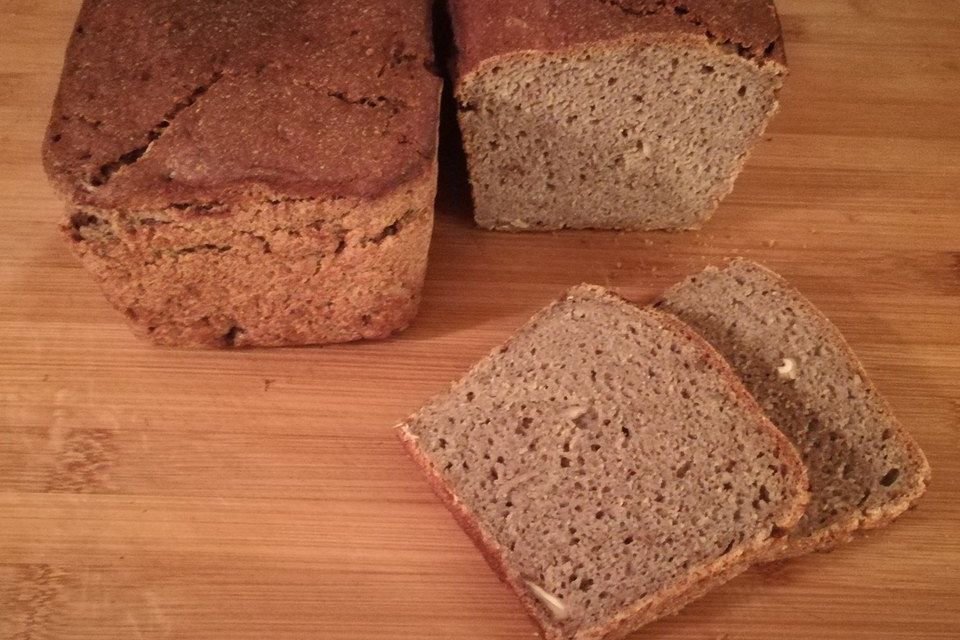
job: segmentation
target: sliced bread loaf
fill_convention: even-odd
[[[676,315],[700,333],[725,356],[775,424],[796,444],[809,470],[812,500],[798,527],[790,534],[788,547],[778,555],[792,555],[831,547],[848,540],[855,529],[884,525],[914,504],[924,492],[931,472],[923,452],[895,418],[836,327],[804,297],[776,274],[753,262],[738,259],[723,269],[710,268],[667,291],[657,306]]]
[[[636,307],[600,288],[580,285],[532,319],[515,337],[481,361],[447,392],[399,426],[400,437],[436,491],[497,572],[515,592],[547,638],[613,638],[677,609],[714,586],[733,577],[779,542],[779,537],[799,520],[807,499],[805,469],[788,440],[770,423],[721,358],[706,342],[671,316]]]
[[[136,333],[157,343],[175,346],[272,346],[326,343],[385,337],[407,326],[417,311],[428,256],[437,174],[436,153],[440,80],[432,73],[431,3],[426,0],[238,0],[210,2],[199,0],[84,0],[71,38],[44,145],[45,170],[68,204],[61,228],[68,243]]]
[[[778,16],[770,0],[602,0],[527,0],[519,3],[494,0],[450,0],[452,20],[458,52],[454,77],[477,223],[483,227],[516,230],[583,228],[679,229],[698,226],[730,190],[748,152],[777,108],[777,96],[786,68]]]

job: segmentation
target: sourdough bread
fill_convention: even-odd
[[[436,136],[440,82],[432,70],[430,3],[425,0],[307,0],[204,2],[193,0],[85,0],[67,52],[43,152],[47,173],[68,202],[63,228],[67,241],[138,333],[167,345],[276,345],[333,342],[385,336],[409,323],[417,307],[431,231],[436,177]]]
[[[450,0],[458,56],[453,71],[477,224],[491,229],[536,230],[567,228],[680,229],[699,226],[729,191],[750,149],[777,108],[777,94],[786,70],[778,16],[769,0],[667,0],[530,0],[522,3],[491,0]]]
[[[795,555],[817,549],[826,549],[850,539],[856,529],[880,526],[901,514],[922,496],[931,472],[922,450],[897,420],[836,327],[803,296],[776,274],[753,262],[738,259],[723,269],[710,268],[667,291],[657,307],[676,315],[702,335],[725,356],[774,423],[794,442],[807,464],[811,485],[812,500],[799,526],[788,536],[789,546],[775,555]]]
[[[778,543],[778,537],[799,519],[807,499],[805,471],[790,443],[769,422],[720,356],[699,337],[671,316],[637,308],[599,287],[579,286],[532,319],[518,334],[475,366],[462,380],[399,427],[400,438],[447,506],[549,638],[615,638],[654,619],[673,612],[708,589],[731,578]]]

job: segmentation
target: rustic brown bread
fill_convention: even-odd
[[[801,294],[773,272],[753,262],[738,259],[723,269],[710,268],[667,291],[658,307],[676,315],[700,333],[725,356],[775,424],[794,442],[804,459],[810,476],[812,499],[804,517],[789,537],[789,546],[776,555],[787,556],[831,547],[848,540],[856,529],[882,526],[915,504],[925,490],[931,471],[922,450],[896,419],[836,327]]]
[[[430,4],[427,0],[303,0],[204,2],[197,0],[85,0],[70,43],[44,149],[47,173],[69,202],[64,231],[74,249],[97,278],[107,296],[140,333],[160,343],[175,345],[272,345],[333,342],[385,336],[407,325],[417,308],[432,224],[440,79],[432,71]]]
[[[778,536],[798,522],[807,499],[805,470],[787,439],[770,423],[721,358],[705,341],[670,316],[638,308],[597,287],[579,286],[532,319],[516,336],[476,365],[462,380],[399,427],[400,437],[437,492],[501,577],[511,586],[547,638],[616,638],[658,617],[671,613],[712,587],[731,578],[778,543]]]
[[[572,228],[676,229],[697,227],[731,189],[748,152],[777,108],[777,94],[786,70],[778,16],[769,0],[529,0],[520,3],[493,0],[450,0],[458,56],[454,70],[460,122],[467,154],[476,221],[483,227],[516,230]]]

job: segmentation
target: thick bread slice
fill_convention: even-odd
[[[454,76],[477,224],[488,228],[522,230],[573,228],[678,229],[700,226],[730,189],[749,152],[777,108],[777,95],[786,71],[778,14],[769,0],[603,0],[527,0],[518,3],[493,0],[450,0],[452,20],[458,52]]]
[[[738,259],[723,269],[710,268],[667,291],[657,306],[687,322],[723,353],[770,417],[798,447],[810,472],[812,501],[799,525],[789,536],[789,546],[778,555],[795,555],[818,549],[827,549],[850,539],[854,529],[881,526],[905,511],[923,495],[930,476],[929,464],[919,446],[900,425],[836,327],[804,297],[776,274],[753,262]]]
[[[805,469],[788,440],[771,424],[722,359],[707,343],[672,316],[636,307],[599,287],[579,286],[534,317],[516,336],[484,359],[448,391],[399,426],[399,436],[436,491],[500,576],[511,586],[547,638],[616,638],[658,617],[672,613],[707,590],[735,576],[781,541],[780,535],[799,520],[807,499]]]

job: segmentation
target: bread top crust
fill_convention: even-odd
[[[525,0],[521,2],[506,2],[502,0],[449,0],[458,54],[455,75],[460,82],[492,59],[523,51],[554,51],[630,38],[649,38],[657,40],[695,36],[703,38],[762,65],[769,61],[786,65],[779,18],[771,0]]]
[[[70,43],[44,147],[44,165],[51,180],[73,203],[108,208],[155,208],[187,203],[237,204],[253,200],[350,197],[375,198],[428,170],[435,156],[440,80],[433,70],[429,0],[219,0],[84,0]]]

